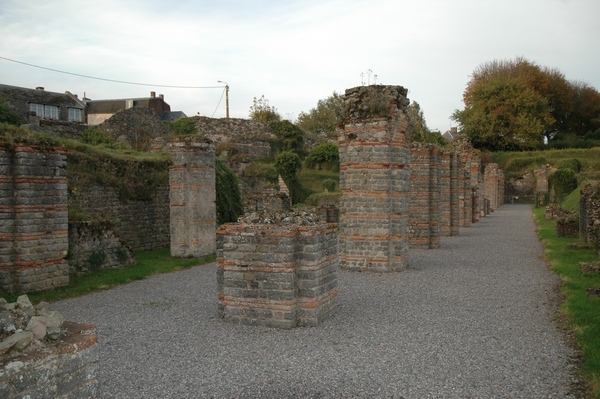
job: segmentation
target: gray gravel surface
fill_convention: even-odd
[[[410,270],[397,274],[339,273],[339,308],[334,317],[317,327],[286,330],[231,325],[217,320],[216,265],[212,264],[151,278],[107,291],[58,302],[52,305],[69,320],[97,324],[100,349],[99,379],[102,398],[194,398],[198,397],[249,398],[378,398],[575,398],[576,394],[569,394],[576,369],[574,362],[575,354],[553,320],[557,304],[557,279],[541,258],[542,248],[536,236],[530,208],[522,205],[506,205],[481,222],[460,230],[460,237],[444,238],[440,250],[410,250]]]

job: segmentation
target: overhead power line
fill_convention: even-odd
[[[32,67],[46,70],[59,73],[86,78],[117,83],[124,84],[143,86],[159,87],[166,88],[189,89],[207,89],[222,88],[225,86],[187,86],[169,85],[165,85],[142,83],[110,79],[97,77],[64,71],[56,69],[41,66],[19,61],[12,59],[0,56],[0,59]]]

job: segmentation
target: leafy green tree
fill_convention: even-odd
[[[301,169],[302,163],[298,154],[290,151],[283,151],[275,158],[275,168],[281,176],[288,187],[293,205],[304,201],[311,193],[311,192],[302,185],[297,176],[297,172]]]
[[[339,160],[339,150],[338,146],[332,143],[325,143],[316,147],[309,152],[305,160],[305,166],[311,169],[317,168],[320,169],[325,168],[331,170],[339,170],[340,165]]]
[[[307,112],[301,112],[298,117],[297,124],[306,133],[320,136],[324,136],[328,138],[336,138],[336,125],[341,122],[344,104],[342,96],[338,93],[334,91],[332,95],[323,100],[319,100],[316,107]]]
[[[306,155],[304,145],[304,133],[299,127],[286,120],[274,121],[270,123],[271,130],[273,131],[277,138],[273,145],[275,153],[283,151],[292,151],[302,158]]]
[[[461,124],[462,130],[470,139],[474,147],[494,151],[504,150],[509,151],[515,151],[533,149],[543,141],[544,134],[554,121],[551,115],[547,100],[530,88],[520,79],[507,76],[496,76],[478,87],[470,93],[468,101],[464,110],[455,112],[452,117]]]
[[[263,94],[258,100],[255,96],[253,102],[253,104],[250,108],[250,119],[264,123],[268,123],[282,120],[280,115],[275,107],[270,105],[268,99],[267,100]]]
[[[413,127],[412,137],[412,141],[426,143],[436,144],[442,146],[447,144],[439,132],[431,131],[428,127],[422,110],[418,102],[414,101],[407,107],[407,115]]]
[[[564,140],[569,137],[575,137],[569,141],[574,141],[600,128],[600,94],[589,85],[578,82],[569,82],[562,73],[555,69],[540,66],[521,57],[514,60],[496,60],[482,64],[474,70],[463,95],[465,111],[455,111],[453,118],[459,122],[465,131],[470,131],[473,135],[476,128],[472,123],[479,123],[483,117],[477,118],[466,118],[473,115],[476,108],[483,112],[499,112],[499,107],[486,109],[485,105],[479,104],[482,100],[481,93],[493,86],[498,87],[498,81],[520,81],[520,90],[532,91],[546,102],[546,113],[550,118],[542,114],[537,106],[531,109],[531,101],[522,107],[517,103],[507,104],[501,113],[507,117],[506,111],[510,109],[514,112],[512,119],[533,128],[532,120],[537,119],[543,126],[542,136],[549,140]],[[531,100],[533,96],[529,93],[521,95],[521,98]],[[506,135],[507,126],[502,124],[502,130],[497,133]],[[485,148],[492,148],[496,145],[489,141]],[[510,147],[517,149],[530,148],[527,146]],[[535,112],[527,118],[524,114],[528,112]],[[516,134],[517,125],[512,130]],[[514,89],[517,86],[511,83]],[[538,123],[535,129],[540,128]]]
[[[216,205],[217,219],[218,223],[236,222],[239,216],[243,213],[243,209],[237,175],[221,160],[216,160],[216,167],[215,185],[216,195]]]
[[[297,172],[301,169],[302,165],[300,158],[296,153],[289,151],[283,151],[275,158],[275,167],[278,172],[286,182],[296,179]]]

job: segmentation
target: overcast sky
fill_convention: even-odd
[[[600,0],[373,0],[197,1],[113,0],[91,1],[59,0],[0,0],[0,57],[58,70],[107,79],[157,85],[206,87],[219,86],[218,79],[230,85],[230,117],[247,118],[253,98],[264,95],[284,118],[292,119],[316,106],[319,99],[361,84],[401,85],[409,89],[409,98],[420,104],[429,127],[443,132],[453,125],[450,116],[454,110],[463,108],[462,95],[470,74],[479,64],[496,59],[506,60],[521,56],[540,65],[559,69],[568,80],[584,81],[600,90]],[[182,110],[188,115],[225,117],[224,88],[181,89],[122,84],[63,74],[0,59],[0,83],[31,88],[43,85],[48,91],[73,93],[93,99],[148,97],[151,90],[164,95],[172,110]]]

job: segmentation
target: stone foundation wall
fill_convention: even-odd
[[[111,224],[106,222],[71,222],[69,225],[69,253],[68,260],[70,268],[70,274],[74,274],[105,269],[121,268],[135,264],[136,260],[131,249],[123,244],[114,231]]]
[[[68,244],[68,231],[66,153],[65,148],[46,148],[23,144],[15,144],[11,147],[0,143],[0,288],[7,292],[27,292],[51,289],[67,285],[69,281],[69,266],[64,258],[67,254]]]
[[[67,336],[63,338],[58,346],[47,348],[43,351],[29,353],[0,362],[0,397],[8,399],[35,398],[99,398],[98,383],[96,378],[98,357],[99,359],[95,326],[66,322],[62,325],[67,332]]]
[[[172,257],[200,257],[212,254],[216,251],[215,234],[216,229],[215,156],[214,146],[196,138],[181,138],[169,141],[169,149],[173,158],[173,164],[170,168],[169,176],[170,192],[170,232],[171,240],[170,247]]]
[[[156,189],[156,195],[150,200],[145,201],[122,199],[117,188],[95,185],[79,188],[76,194],[69,197],[69,208],[83,213],[93,218],[109,220],[114,221],[113,229],[118,238],[134,251],[148,251],[156,249],[169,247],[170,243],[169,187],[167,185]]]
[[[346,90],[344,98],[347,118],[342,129],[338,129],[340,160],[340,186],[342,193],[340,200],[340,267],[347,270],[385,272],[404,270],[407,266],[410,172],[410,142],[411,128],[405,112],[408,102],[406,89],[399,86],[362,86]]]
[[[336,224],[320,224],[309,226],[261,224],[225,224],[217,231],[218,263],[217,281],[220,317],[226,321],[238,324],[266,326],[287,329],[299,326],[316,326],[328,318],[335,308],[337,293],[337,278],[338,262]]]
[[[418,143],[413,143],[411,147],[410,202],[409,237],[409,243],[411,247],[426,248],[437,248],[440,244],[440,231],[441,213],[440,202],[441,180],[441,152],[435,146]]]

